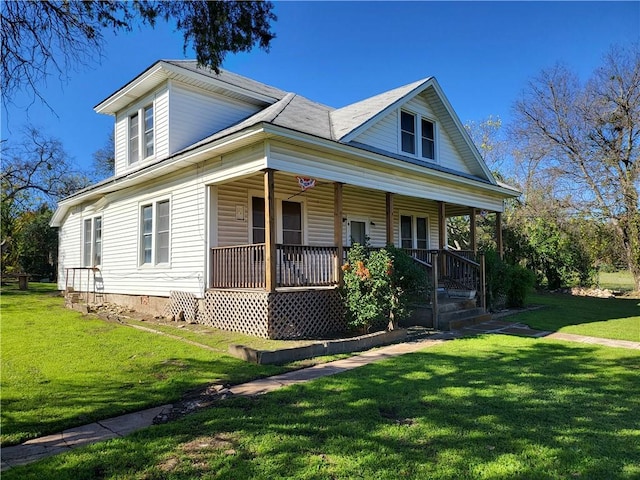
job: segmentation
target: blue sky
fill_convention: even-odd
[[[227,56],[223,68],[334,107],[339,107],[428,76],[435,76],[463,122],[499,116],[508,123],[511,106],[530,78],[544,68],[559,62],[567,63],[585,80],[598,65],[603,55],[612,44],[625,44],[640,40],[640,2],[276,2],[275,12],[279,20],[272,25],[276,36],[269,53],[255,48],[251,53]],[[160,58],[177,59],[195,57],[190,50],[183,54],[181,34],[162,22],[155,28],[117,34],[105,33],[104,59],[90,68],[71,73],[69,82],[63,85],[53,77],[41,88],[56,114],[37,103],[26,109],[29,99],[17,98],[16,105],[2,112],[2,138],[17,135],[25,123],[30,122],[61,141],[69,154],[81,168],[90,168],[92,153],[104,145],[114,118],[94,113],[93,107]]]

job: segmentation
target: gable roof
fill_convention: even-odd
[[[199,67],[196,61],[190,60],[160,60],[151,65],[140,74],[97,104],[94,109],[97,113],[114,114],[167,80],[175,79],[187,84],[195,86],[211,92],[219,93],[263,106],[271,104],[283,98],[288,93],[282,90],[234,73],[222,69],[218,75],[211,69]]]
[[[427,78],[377,95],[346,106],[331,112],[332,131],[334,139],[341,141],[347,141],[352,137],[354,132],[362,130],[365,125],[369,124],[372,120],[381,116],[387,111],[391,110],[399,103],[408,100],[412,93],[420,89],[430,78]]]

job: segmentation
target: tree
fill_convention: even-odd
[[[639,200],[640,176],[640,44],[625,48],[614,48],[605,56],[602,66],[596,70],[588,81],[582,84],[575,73],[561,64],[543,71],[529,83],[521,98],[515,103],[515,135],[537,163],[535,171],[553,182],[556,194],[571,204],[574,211],[613,225],[623,246],[627,266],[634,278],[636,290],[640,290],[640,221]]]
[[[7,141],[3,149],[3,158],[0,176],[0,209],[2,230],[3,260],[2,267],[26,268],[28,254],[36,252],[48,254],[51,250],[38,247],[44,245],[50,245],[48,222],[52,212],[51,208],[56,201],[90,184],[89,177],[75,170],[59,140],[47,137],[33,126],[25,128],[21,142],[13,144]],[[44,273],[43,271],[28,273]]]
[[[9,0],[0,3],[1,84],[5,102],[10,102],[16,91],[24,90],[35,99],[47,102],[38,86],[52,74],[63,80],[68,78],[68,72],[86,66],[102,55],[102,30],[129,31],[137,25],[154,27],[157,20],[172,21],[183,34],[183,48],[193,45],[198,63],[218,72],[227,52],[249,51],[256,43],[266,51],[275,35],[270,31],[270,22],[276,20],[271,2],[248,1],[216,1],[196,0],[181,2],[167,0],[101,1]]]
[[[111,130],[104,146],[93,153],[93,174],[97,181],[114,175],[115,169],[115,154],[114,135],[113,130]]]

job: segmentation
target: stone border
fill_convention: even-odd
[[[230,355],[252,363],[261,364],[280,364],[321,356],[355,352],[369,349],[375,347],[404,341],[407,337],[407,329],[400,328],[395,330],[378,332],[351,338],[321,341],[305,346],[276,350],[258,350],[242,345],[230,345],[228,351]]]

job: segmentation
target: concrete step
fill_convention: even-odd
[[[490,321],[493,316],[489,313],[483,312],[482,309],[476,309],[480,312],[474,312],[468,311],[464,314],[452,319],[446,320],[441,319],[438,323],[439,330],[446,330],[448,331],[455,330],[485,322]]]

